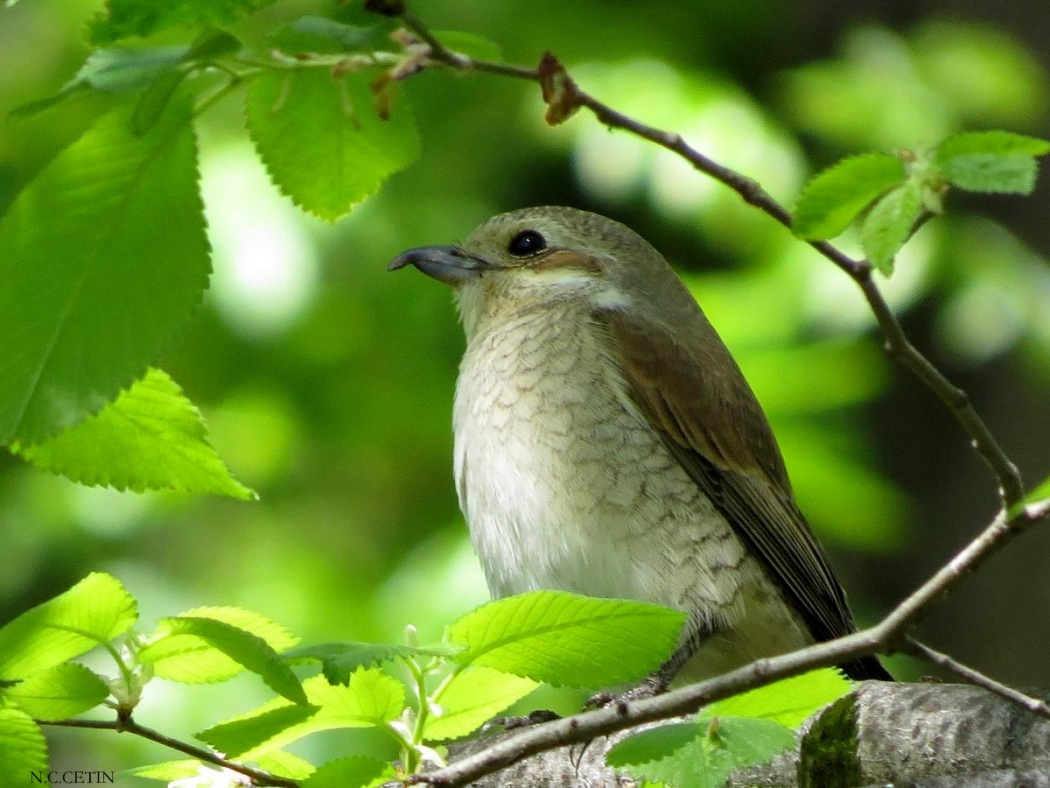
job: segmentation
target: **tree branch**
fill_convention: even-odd
[[[602,123],[610,128],[623,130],[673,152],[689,162],[694,168],[731,188],[746,201],[789,229],[793,226],[791,213],[767,193],[756,181],[717,163],[688,144],[681,136],[642,123],[612,108],[580,89],[557,58],[546,52],[535,69],[475,59],[454,52],[437,40],[423,21],[398,0],[371,0],[365,8],[399,18],[410,31],[429,47],[429,62],[464,72],[483,72],[536,82],[541,86],[548,107],[547,120],[553,125],[563,122],[581,107],[588,109]],[[975,409],[964,391],[953,384],[923,355],[908,340],[872,277],[872,266],[865,260],[856,260],[826,241],[809,241],[811,246],[847,274],[858,285],[876,318],[884,337],[886,352],[911,372],[944,403],[969,437],[972,445],[995,476],[1004,508],[1008,510],[1019,503],[1024,495],[1024,486],[1019,472]]]
[[[1018,691],[993,679],[974,669],[955,660],[948,655],[934,650],[909,636],[900,644],[900,650],[931,663],[954,674],[968,683],[984,688],[1017,705],[1050,720],[1050,705],[1039,699]]]
[[[297,781],[282,777],[223,758],[210,751],[178,740],[139,724],[129,717],[110,721],[102,720],[86,720],[72,719],[57,721],[36,720],[37,724],[49,726],[116,731],[122,733],[129,733],[150,740],[199,760],[240,773],[248,777],[258,786],[276,786],[280,788],[295,788],[299,785]]]
[[[434,772],[412,776],[409,781],[447,788],[464,785],[535,754],[570,744],[579,743],[640,724],[693,713],[704,706],[742,691],[752,689],[817,668],[833,666],[862,656],[895,651],[905,640],[906,632],[928,613],[934,603],[959,583],[1003,544],[1050,514],[1050,499],[1019,509],[1010,520],[1001,514],[977,537],[879,623],[863,631],[775,657],[759,660],[729,673],[648,699],[618,703],[605,708],[534,726]],[[1010,690],[1009,699],[1038,714],[1050,717],[1028,697]]]

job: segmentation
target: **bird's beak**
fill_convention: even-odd
[[[462,284],[481,275],[485,270],[491,267],[486,261],[468,254],[456,246],[426,246],[408,250],[400,254],[389,263],[388,270],[397,270],[411,264],[423,273],[441,282],[454,286]]]

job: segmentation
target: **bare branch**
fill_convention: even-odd
[[[221,757],[210,751],[178,740],[139,724],[129,717],[110,721],[102,720],[84,720],[72,719],[57,721],[35,721],[40,725],[86,729],[111,730],[123,733],[129,733],[150,740],[199,760],[240,773],[250,778],[256,786],[277,786],[281,788],[295,788],[299,785],[297,781],[271,774]]]
[[[1042,717],[1050,719],[1050,705],[1039,699],[1032,697],[999,682],[945,654],[928,647],[911,637],[906,637],[900,646],[900,650],[915,656],[950,672],[967,682],[988,690]]]

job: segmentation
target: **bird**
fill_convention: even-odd
[[[453,288],[466,339],[453,402],[454,476],[459,503],[491,593],[496,598],[542,589],[661,604],[687,614],[677,650],[650,680],[652,692],[718,675],[754,661],[857,631],[842,586],[794,498],[785,463],[765,414],[732,355],[672,267],[653,246],[623,223],[571,207],[540,206],[503,213],[484,222],[460,244],[425,246],[404,251],[389,264],[391,271],[409,266]],[[838,666],[849,678],[893,680],[876,656],[862,656]]]

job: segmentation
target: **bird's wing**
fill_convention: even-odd
[[[796,507],[780,452],[762,409],[724,346],[704,317],[691,314],[686,326],[675,326],[675,330],[649,322],[642,323],[625,311],[602,308],[594,318],[608,329],[613,356],[617,358],[631,399],[661,435],[669,449],[762,563],[787,599],[799,613],[818,642],[856,631],[843,591],[802,513]],[[867,658],[842,666],[855,678],[890,678],[874,658]]]

